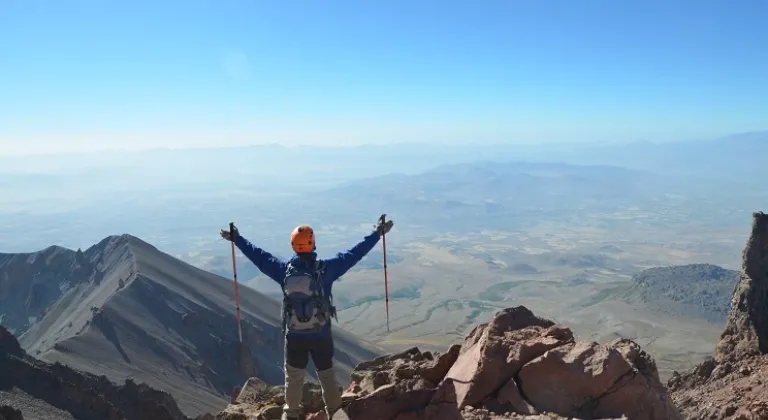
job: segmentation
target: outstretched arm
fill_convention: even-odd
[[[242,236],[237,235],[235,244],[242,253],[263,273],[275,281],[282,285],[283,280],[287,267],[287,263],[256,246],[252,244]]]
[[[378,232],[375,231],[364,238],[364,240],[345,252],[339,253],[333,258],[326,260],[326,264],[325,281],[330,283],[338,279],[348,271],[372,250],[374,246],[378,243],[380,236]]]

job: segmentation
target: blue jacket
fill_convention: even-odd
[[[333,283],[353,267],[374,248],[381,237],[375,230],[359,243],[347,251],[338,253],[335,257],[323,260],[325,264],[325,272],[322,280],[325,294],[331,296]],[[282,287],[288,264],[264,250],[252,244],[239,234],[234,242],[237,247],[261,272],[275,281]],[[296,255],[290,261],[299,268],[306,260]],[[326,327],[319,335],[326,335],[330,333],[330,321]],[[297,335],[297,338],[319,338],[310,334]],[[316,257],[316,253],[312,253],[312,257]],[[293,338],[291,333],[287,336]]]

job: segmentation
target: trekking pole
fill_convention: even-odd
[[[387,332],[390,332],[389,323],[388,293],[388,287],[387,264],[386,239],[385,233],[382,232],[383,258],[384,275],[385,291],[385,308],[386,312]],[[386,214],[382,214],[380,217],[380,221],[383,225],[385,222],[385,218]]]
[[[242,333],[240,321],[240,315],[239,292],[237,274],[235,254],[234,234],[235,230],[234,223],[230,221],[229,226],[231,242],[231,248],[232,264],[234,283],[235,299],[236,313],[236,317],[238,330],[239,342],[242,343]]]

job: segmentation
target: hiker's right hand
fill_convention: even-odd
[[[223,228],[220,233],[220,234],[222,238],[228,241],[235,241],[239,233],[236,227],[233,227],[232,231],[232,235],[229,229],[224,230]]]

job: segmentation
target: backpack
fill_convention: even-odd
[[[292,260],[288,265],[283,283],[283,334],[287,332],[301,334],[321,332],[329,323],[331,317],[336,318],[336,313],[331,293],[326,297],[322,281],[325,265],[323,261],[314,260],[314,271],[295,267]]]

